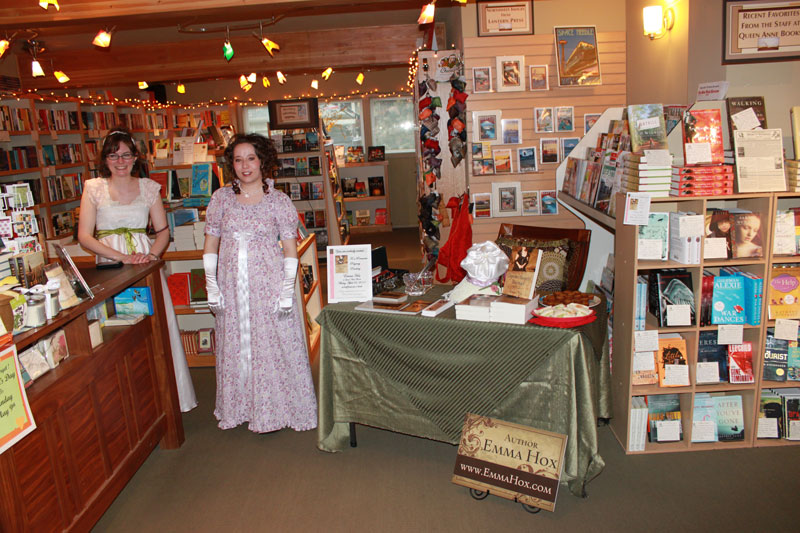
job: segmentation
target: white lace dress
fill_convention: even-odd
[[[152,180],[145,178],[139,179],[139,194],[130,204],[121,204],[110,199],[107,178],[94,178],[85,182],[85,192],[96,209],[96,230],[100,235],[104,231],[126,228],[134,231],[129,233],[110,234],[99,237],[100,242],[116,250],[126,253],[133,253],[128,249],[131,245],[135,253],[149,253],[151,242],[144,231],[148,222],[150,208],[155,201],[160,201],[160,185]],[[186,412],[194,408],[197,404],[195,393],[182,344],[178,325],[164,273],[163,268],[161,274],[162,290],[163,294],[179,400],[181,412]]]

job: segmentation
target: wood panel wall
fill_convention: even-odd
[[[498,109],[502,111],[502,118],[522,118],[522,144],[516,145],[495,144],[492,148],[512,148],[512,169],[516,171],[516,147],[536,146],[538,154],[540,137],[582,137],[584,125],[583,115],[587,113],[600,113],[607,108],[626,105],[626,49],[624,32],[604,32],[597,35],[602,85],[590,87],[559,87],[556,68],[556,55],[553,34],[518,36],[465,38],[464,43],[465,72],[470,96],[467,101],[470,119],[467,125],[470,142],[475,138],[472,129],[472,112]],[[491,66],[494,88],[497,77],[495,57],[525,55],[525,91],[507,92],[473,93],[472,67]],[[559,203],[559,213],[555,215],[481,218],[473,220],[473,243],[495,239],[501,222],[536,226],[582,228],[584,223]],[[556,171],[558,164],[539,164],[540,172],[477,176],[469,175],[470,193],[491,193],[493,182],[520,182],[523,190],[551,190],[556,188]],[[535,134],[534,107],[574,106],[575,132]],[[527,91],[528,65],[549,65],[550,91]],[[471,169],[471,149],[467,166]]]

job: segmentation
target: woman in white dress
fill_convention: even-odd
[[[86,180],[81,201],[78,234],[80,244],[96,254],[98,263],[120,261],[127,264],[141,264],[158,260],[169,244],[169,234],[167,221],[160,195],[160,185],[153,180],[138,177],[140,165],[139,154],[136,144],[129,132],[122,128],[115,128],[105,137],[99,157],[98,166],[103,177]],[[180,407],[182,412],[187,412],[197,405],[195,394],[181,340],[177,321],[162,269],[162,286]],[[149,218],[156,230],[156,238],[152,243],[145,233]]]

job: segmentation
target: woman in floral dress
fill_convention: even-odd
[[[169,234],[165,212],[161,200],[159,183],[147,178],[139,178],[139,153],[132,137],[128,131],[122,128],[114,128],[105,138],[99,155],[98,168],[103,177],[87,180],[82,194],[78,233],[78,238],[81,245],[95,253],[98,263],[119,261],[126,264],[140,264],[158,260],[169,244]],[[162,270],[162,289],[177,387],[180,411],[187,412],[197,405],[194,388],[180,337],[179,326]],[[157,231],[155,239],[152,243],[145,232],[150,219]]]
[[[277,155],[271,141],[260,135],[236,135],[224,153],[235,178],[231,186],[219,189],[213,195],[206,213],[206,237],[203,256],[209,304],[216,317],[217,386],[215,415],[221,429],[230,429],[247,421],[250,431],[262,433],[290,427],[296,430],[308,430],[316,427],[316,401],[304,336],[304,323],[294,301],[295,283],[298,267],[296,239],[298,215],[289,197],[274,188],[270,177],[277,163]]]

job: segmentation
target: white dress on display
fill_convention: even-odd
[[[148,223],[150,209],[155,201],[160,201],[160,184],[145,177],[139,180],[139,194],[131,203],[122,204],[110,198],[107,178],[95,178],[86,181],[84,194],[87,194],[96,209],[96,232],[100,242],[118,251],[125,253],[146,253],[150,252],[151,242],[145,231]],[[163,267],[161,273],[161,283],[173,360],[180,410],[185,413],[196,407],[197,401],[182,343],[177,320],[167,285]]]

